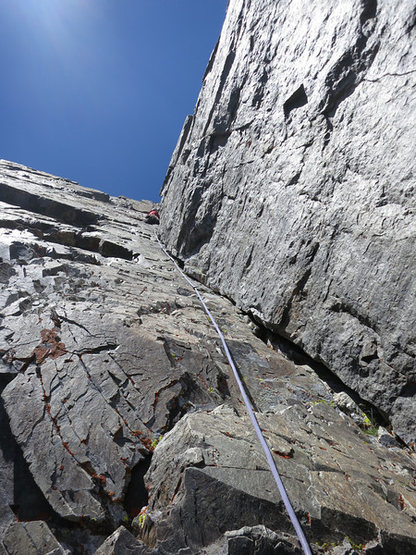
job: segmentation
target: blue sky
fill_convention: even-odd
[[[97,188],[113,195],[122,195],[139,199],[158,200],[159,192],[174,147],[186,115],[193,112],[206,64],[218,38],[225,15],[227,0],[0,0],[0,157],[78,181],[81,185]]]

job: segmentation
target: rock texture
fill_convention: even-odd
[[[393,3],[387,0],[322,0],[306,3],[299,0],[230,0],[226,21],[217,46],[209,63],[195,111],[186,121],[168,171],[162,193],[162,237],[172,252],[183,260],[188,271],[219,292],[235,300],[238,306],[274,331],[291,340],[332,371],[388,418],[401,438],[411,445],[416,439],[415,306],[415,221],[416,3],[412,0]]]
[[[0,376],[1,380],[0,485],[0,552],[9,555],[59,553],[175,554],[300,553],[297,541],[253,432],[218,339],[195,294],[157,245],[153,227],[143,222],[151,204],[113,197],[11,162],[0,161]],[[352,544],[369,546],[387,553],[413,553],[416,548],[416,464],[414,452],[399,445],[388,431],[380,428],[380,441],[370,411],[367,416],[336,380],[328,381],[312,361],[260,330],[234,304],[203,286],[199,288],[225,335],[314,553],[348,552]]]

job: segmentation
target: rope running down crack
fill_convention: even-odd
[[[203,307],[219,336],[221,340],[226,356],[231,367],[245,404],[257,436],[265,454],[271,471],[285,506],[287,512],[294,528],[305,555],[312,555],[312,553],[307,540],[300,523],[296,515],[278,471],[270,449],[260,428],[252,406],[233,360],[225,339],[219,327],[204,301],[198,289],[184,273],[175,260],[166,250],[160,240],[155,230],[154,234],[159,245],[164,254],[172,261],[178,271],[195,292]]]

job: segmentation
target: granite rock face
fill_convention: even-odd
[[[59,553],[170,555],[175,554],[300,553],[297,541],[250,425],[240,395],[217,336],[193,290],[158,246],[152,226],[143,223],[151,203],[111,197],[66,180],[11,163],[0,161],[0,472],[0,552],[9,555]],[[201,284],[200,291],[224,333],[314,553],[343,548],[346,541],[391,553],[413,553],[416,545],[416,463],[413,451],[400,445],[386,429],[378,428],[364,405],[331,376],[291,346],[255,327],[249,318],[226,299]]]
[[[416,2],[411,0],[394,3],[387,0],[322,0],[306,3],[299,0],[230,0],[226,21],[218,44],[212,55],[194,114],[186,120],[162,189],[162,238],[172,252],[184,261],[187,271],[227,297],[270,329],[286,337],[332,371],[389,419],[398,435],[410,445],[416,438],[416,383],[415,224]]]

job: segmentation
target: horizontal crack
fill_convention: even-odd
[[[119,345],[117,344],[108,344],[92,348],[88,348],[75,351],[66,351],[69,353],[74,354],[80,356],[87,354],[94,354],[99,353],[105,351],[115,350]]]
[[[363,77],[362,81],[371,82],[377,82],[387,77],[401,77],[416,73],[416,68],[415,70],[411,70],[406,72],[400,73],[387,73],[380,76],[374,79],[364,78]]]

